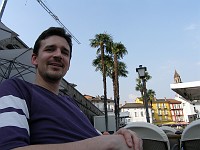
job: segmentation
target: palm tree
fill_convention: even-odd
[[[118,71],[118,60],[123,58],[128,52],[126,48],[121,42],[115,43],[111,42],[110,45],[111,54],[113,54],[114,60],[114,98],[116,106],[117,122],[117,130],[119,127],[120,122],[119,117],[120,117],[119,112],[119,86]]]
[[[150,102],[152,108],[152,101],[154,101],[155,97],[156,94],[154,90],[150,89],[149,90],[148,88],[147,93],[148,102]]]
[[[142,97],[144,96],[144,92],[142,78],[141,80],[138,76],[138,78],[136,78],[136,85],[135,90],[140,92]],[[146,82],[152,78],[146,70],[145,75],[145,79],[143,79],[147,81]]]
[[[113,85],[113,92],[115,93],[116,88],[115,85],[115,75],[114,62],[112,56],[108,55],[104,55],[104,60],[106,68],[106,76],[110,77],[112,79]],[[125,63],[120,61],[118,61],[118,69],[117,67],[118,73],[118,77],[127,77],[128,71],[126,69],[127,67]],[[93,61],[93,63],[92,63],[94,67],[96,67],[95,71],[101,71],[102,73],[101,57],[99,54]],[[119,119],[117,119],[118,115],[117,113],[119,110],[117,108],[117,104],[116,97],[115,99],[114,97],[115,103],[115,112],[116,126],[118,129]],[[115,97],[115,95],[113,96]]]
[[[90,39],[90,46],[94,48],[99,48],[97,49],[97,53],[98,55],[100,52],[101,55],[102,71],[103,75],[103,79],[104,95],[104,105],[105,115],[105,119],[106,131],[108,131],[108,124],[107,107],[107,94],[106,77],[106,70],[104,62],[104,50],[106,47],[107,43],[110,43],[112,41],[112,37],[109,35],[105,33],[101,34],[96,34],[94,39]]]
[[[139,78],[140,77],[136,78],[136,85],[135,89],[136,91],[140,91],[141,95],[141,98],[143,102],[144,106],[146,109],[146,114],[147,122],[150,122],[149,114],[148,109],[148,103],[147,99],[148,101],[147,95],[146,82],[151,79],[151,77],[146,70],[145,75],[145,77],[141,79]]]

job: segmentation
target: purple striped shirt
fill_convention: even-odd
[[[0,84],[0,149],[5,150],[28,145],[37,144],[45,144],[64,143],[71,142],[93,137],[99,135],[91,124],[87,117],[83,113],[77,106],[74,100],[67,96],[62,96],[56,95],[46,89],[41,87],[16,78],[12,79],[9,79]]]

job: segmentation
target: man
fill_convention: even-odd
[[[131,149],[137,150],[141,149],[141,140],[134,132],[125,129],[121,129],[112,135],[104,135],[100,136],[96,131],[87,118],[80,110],[77,106],[74,100],[67,96],[63,96],[59,95],[59,85],[62,78],[65,75],[69,68],[72,51],[72,46],[71,37],[67,34],[66,34],[64,29],[56,27],[51,27],[42,33],[38,38],[35,43],[31,60],[33,65],[36,67],[36,74],[35,85],[16,78],[10,79],[0,84],[0,149],[7,150],[7,149],[26,150],[53,150],[57,149],[62,150],[62,149],[79,150],[104,150],[108,149],[119,150],[127,150]]]

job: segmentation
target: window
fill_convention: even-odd
[[[165,103],[163,103],[163,108],[165,108]]]
[[[19,49],[21,47],[16,44],[8,44],[6,47],[6,48],[11,49]]]
[[[159,103],[157,103],[157,108],[159,108]]]
[[[168,111],[166,109],[164,112],[165,115],[168,115]]]
[[[108,106],[108,110],[111,110],[111,107],[109,103]]]
[[[162,115],[162,111],[160,110],[158,110],[158,115]]]
[[[143,111],[141,111],[141,117],[144,117]]]
[[[137,112],[133,112],[135,113],[135,117],[139,117],[138,116]]]

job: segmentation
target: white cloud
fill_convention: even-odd
[[[183,30],[195,30],[200,28],[200,25],[196,24],[192,24],[188,26]]]
[[[200,62],[197,62],[197,65],[200,66]]]

